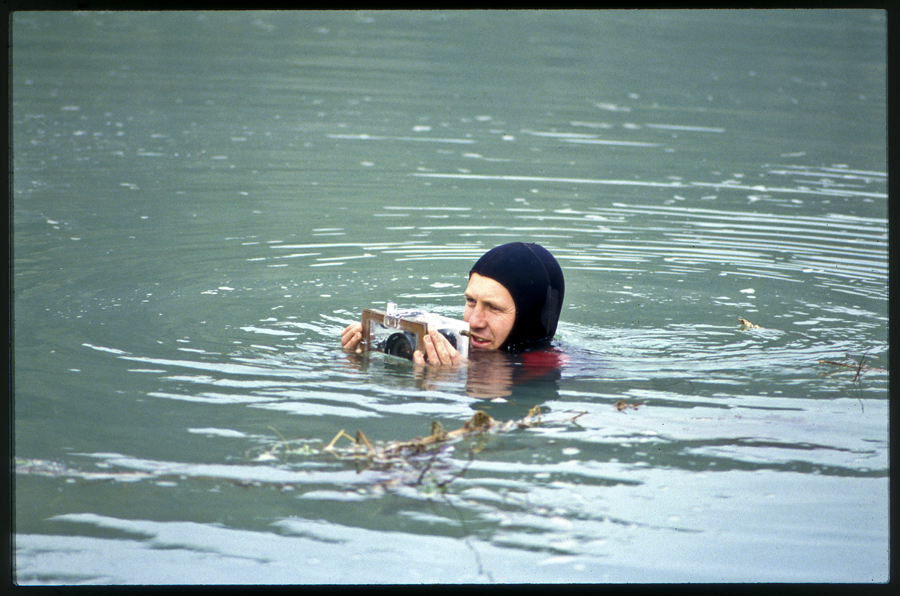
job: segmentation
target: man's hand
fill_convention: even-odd
[[[448,365],[457,365],[463,363],[463,358],[457,349],[453,347],[445,336],[436,330],[432,330],[429,334],[425,335],[423,342],[425,350],[425,354],[420,350],[416,350],[413,355],[413,361],[418,365],[422,365],[426,363],[437,366]]]
[[[362,350],[359,346],[362,340],[362,323],[353,323],[344,328],[341,334],[341,344],[343,349],[348,350],[354,350],[358,353],[362,353]]]

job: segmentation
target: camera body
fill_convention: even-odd
[[[424,336],[432,330],[437,330],[446,337],[449,341],[460,353],[463,358],[467,358],[469,345],[468,333],[469,327],[468,323],[416,309],[398,309],[394,303],[388,303],[386,311],[364,309],[362,315],[362,335],[366,351],[374,350],[412,360],[414,350],[424,350],[423,342]]]

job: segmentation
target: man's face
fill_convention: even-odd
[[[463,319],[470,325],[470,348],[481,350],[498,349],[505,341],[509,335],[515,322],[516,308],[512,296],[505,287],[493,279],[472,273],[465,293],[466,303]]]

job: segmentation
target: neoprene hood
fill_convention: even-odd
[[[550,341],[555,335],[564,297],[564,279],[562,271],[556,259],[542,246],[531,243],[515,242],[493,248],[482,256],[471,269],[470,274],[475,273],[493,279],[502,285],[510,292],[516,307],[516,316],[512,330],[502,347],[510,351],[520,350]]]

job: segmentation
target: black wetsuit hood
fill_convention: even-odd
[[[556,331],[564,295],[564,277],[558,262],[546,249],[537,244],[515,242],[493,248],[482,256],[471,269],[470,274],[475,273],[499,282],[510,292],[516,307],[516,315],[512,331],[501,348],[512,351],[535,347],[552,339]]]

